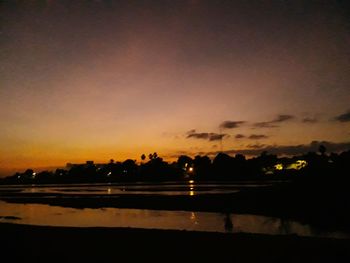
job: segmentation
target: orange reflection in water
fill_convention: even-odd
[[[333,237],[338,238],[350,238],[348,234],[337,232],[329,232],[327,233],[317,232],[308,225],[304,225],[294,221],[284,220],[277,218],[253,215],[225,214],[220,213],[198,212],[133,209],[108,208],[96,209],[78,209],[38,204],[27,204],[7,203],[0,200],[0,222],[15,223],[37,225],[63,226],[84,227],[123,227],[142,228],[183,230],[196,231],[227,232],[227,227],[225,223],[229,219],[232,223],[232,227],[229,232],[236,233],[240,232],[251,233],[256,233],[276,235],[285,234],[294,234],[302,236]],[[14,220],[10,218],[5,218],[9,216],[21,218],[20,220]]]
[[[194,188],[194,180],[190,180],[188,181],[189,185],[189,191],[190,189],[189,194],[190,196],[194,196],[195,195]]]

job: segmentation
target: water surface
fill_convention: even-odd
[[[29,204],[7,203],[0,200],[0,222],[14,223],[35,225],[52,226],[91,227],[125,227],[155,229],[166,229],[181,230],[198,231],[244,233],[256,233],[274,235],[294,234],[302,236],[328,237],[341,238],[349,238],[348,235],[338,232],[321,232],[308,225],[304,225],[291,220],[282,220],[278,218],[246,214],[227,214],[204,212],[172,211],[141,209],[107,208],[91,209],[87,208],[79,209],[45,205],[41,204]]]
[[[13,194],[35,193],[40,194],[48,194],[52,195],[56,194],[63,195],[101,195],[105,194],[112,195],[156,195],[189,195],[212,194],[225,194],[238,192],[242,189],[251,188],[255,188],[271,186],[273,183],[265,183],[261,184],[254,182],[233,182],[227,183],[209,182],[196,182],[192,180],[182,182],[149,183],[132,183],[126,184],[118,183],[96,184],[69,184],[64,185],[60,184],[52,185],[22,185],[0,186],[0,195]]]
[[[261,184],[254,182],[232,182],[223,184],[218,182],[202,183],[190,180],[185,182],[145,183],[126,183],[51,185],[22,185],[0,186],[0,222],[23,224],[51,226],[94,227],[123,227],[199,231],[243,233],[255,233],[275,235],[292,234],[303,236],[349,238],[348,234],[337,232],[323,232],[309,225],[302,224],[296,221],[258,215],[246,214],[227,214],[211,212],[181,211],[154,210],[148,209],[104,208],[86,208],[82,209],[47,205],[48,204],[33,204],[25,203],[25,199],[34,196],[44,199],[49,198],[67,197],[71,198],[90,197],[97,198],[101,196],[117,197],[121,195],[140,195],[140,199],[144,195],[164,195],[169,196],[224,194],[235,194],[243,189],[252,188],[267,187],[279,182],[268,182]],[[14,198],[22,198],[23,203],[13,203],[9,201]]]

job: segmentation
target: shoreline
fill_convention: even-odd
[[[228,194],[207,194],[190,196],[186,195],[163,196],[163,195],[100,195],[96,196],[80,195],[63,195],[19,194],[12,194],[5,196],[0,196],[0,200],[10,203],[35,204],[43,204],[47,205],[81,209],[88,208],[96,209],[103,208],[120,208],[143,209],[175,211],[207,212],[251,214],[278,218],[297,221],[303,224],[308,224],[329,231],[344,231],[350,234],[349,216],[346,212],[347,203],[344,203],[344,207],[340,207],[333,208],[332,205],[322,206],[322,203],[317,204],[306,200],[303,202],[302,198],[295,199],[291,198],[285,198],[286,194],[280,194],[283,190],[270,189],[266,188],[257,190],[245,190],[238,193]]]
[[[289,183],[265,187],[240,189],[237,193],[204,194],[170,195],[157,194],[157,192],[152,192],[152,194],[80,194],[58,193],[22,193],[14,192],[4,189],[0,193],[0,199],[8,203],[37,204],[42,204],[46,205],[80,209],[89,208],[95,209],[104,208],[121,208],[178,211],[227,213],[248,214],[272,217],[288,220],[292,220],[315,227],[324,231],[337,231],[350,233],[350,216],[347,212],[350,206],[350,194],[344,190],[338,191],[330,185],[312,185],[304,185]]]

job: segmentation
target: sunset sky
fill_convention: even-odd
[[[29,0],[25,1],[0,1],[0,176],[27,168],[64,166],[68,162],[83,162],[88,159],[106,163],[111,158],[122,161],[128,158],[139,160],[142,153],[156,152],[166,160],[174,160],[178,155],[215,154],[222,149],[230,153],[258,154],[264,150],[280,154],[293,154],[318,148],[314,141],[324,141],[329,151],[341,151],[350,148],[350,15],[342,1],[318,1],[325,4],[311,4],[307,1],[204,1],[198,0],[178,1],[46,0]]]

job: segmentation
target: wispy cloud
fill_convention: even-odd
[[[265,139],[269,137],[267,135],[259,134],[253,134],[251,135],[247,138],[252,139],[258,140],[261,139]]]
[[[302,122],[305,123],[317,123],[318,121],[318,119],[316,118],[312,118],[306,117],[302,119]]]
[[[275,119],[270,122],[277,123],[283,122],[296,118],[293,115],[278,115]]]
[[[227,129],[231,129],[240,127],[243,124],[247,122],[244,121],[226,121],[222,122],[219,126],[220,128]]]
[[[196,130],[191,130],[185,134],[187,135],[186,138],[188,138],[201,139],[211,141],[217,141],[222,139],[225,137],[229,137],[229,135],[227,134],[202,132],[196,132]]]
[[[334,119],[337,121],[342,122],[350,122],[350,110],[348,110],[348,111],[335,117]]]
[[[297,155],[304,154],[310,152],[317,152],[320,145],[324,145],[328,152],[339,152],[343,151],[350,150],[350,142],[344,142],[338,143],[327,141],[313,141],[309,144],[291,145],[262,145],[258,144],[254,145],[248,145],[246,149],[234,149],[223,151],[228,154],[238,154],[238,153],[246,155],[255,156],[261,154],[261,152],[265,151],[272,154],[281,155]],[[218,151],[214,152],[209,152],[206,154],[212,156],[219,153]]]
[[[213,133],[209,133],[209,141],[215,141],[220,140],[225,137],[227,137],[230,135],[224,134],[219,134]]]
[[[258,149],[260,149],[264,147],[266,145],[264,144],[249,144],[248,143],[247,148]]]
[[[253,124],[254,127],[259,128],[275,128],[280,126],[277,124],[291,120],[295,118],[295,116],[291,115],[284,114],[280,114],[274,119],[270,121],[262,122],[258,122]]]
[[[255,122],[253,126],[257,128],[276,128],[280,126],[274,124],[270,122],[257,122],[256,124]]]
[[[271,154],[282,155],[298,155],[305,154],[309,152],[318,152],[319,146],[324,145],[328,152],[340,152],[350,150],[350,142],[341,142],[339,143],[327,141],[313,141],[309,144],[289,145],[276,145],[254,144],[248,144],[245,149],[232,149],[224,151],[224,153],[232,155],[238,154],[242,154],[250,156],[256,156],[260,154],[265,151]],[[213,150],[209,152],[199,151],[179,151],[173,154],[167,155],[163,157],[168,158],[176,158],[182,155],[186,155],[190,156],[201,155],[215,156],[222,151],[217,151],[217,147],[212,146]]]

